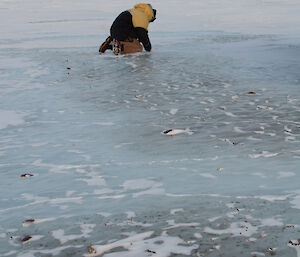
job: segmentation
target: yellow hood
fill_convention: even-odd
[[[141,11],[145,13],[149,21],[151,21],[154,17],[154,15],[152,7],[150,4],[143,3],[139,3],[134,6],[134,8]]]

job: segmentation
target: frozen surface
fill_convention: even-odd
[[[299,179],[300,155],[300,4],[298,0],[238,1],[152,1],[158,10],[158,20],[150,26],[153,53],[116,57],[110,53],[98,55],[99,44],[104,40],[114,17],[121,11],[131,6],[134,1],[71,1],[7,0],[0,2],[0,157],[1,187],[0,210],[0,256],[180,256],[267,256],[300,257],[300,199]]]

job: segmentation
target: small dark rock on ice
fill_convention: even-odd
[[[91,245],[87,247],[87,250],[89,254],[96,254],[96,251]]]

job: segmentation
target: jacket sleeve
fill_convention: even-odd
[[[146,51],[150,52],[152,47],[151,44],[150,39],[149,39],[147,30],[143,28],[139,27],[136,27],[135,29],[138,39],[143,45]]]

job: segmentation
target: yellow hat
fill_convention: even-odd
[[[152,4],[141,3],[137,3],[139,4],[134,5],[134,8],[139,10],[145,13],[149,21],[153,20],[155,17],[153,9],[151,5]]]

